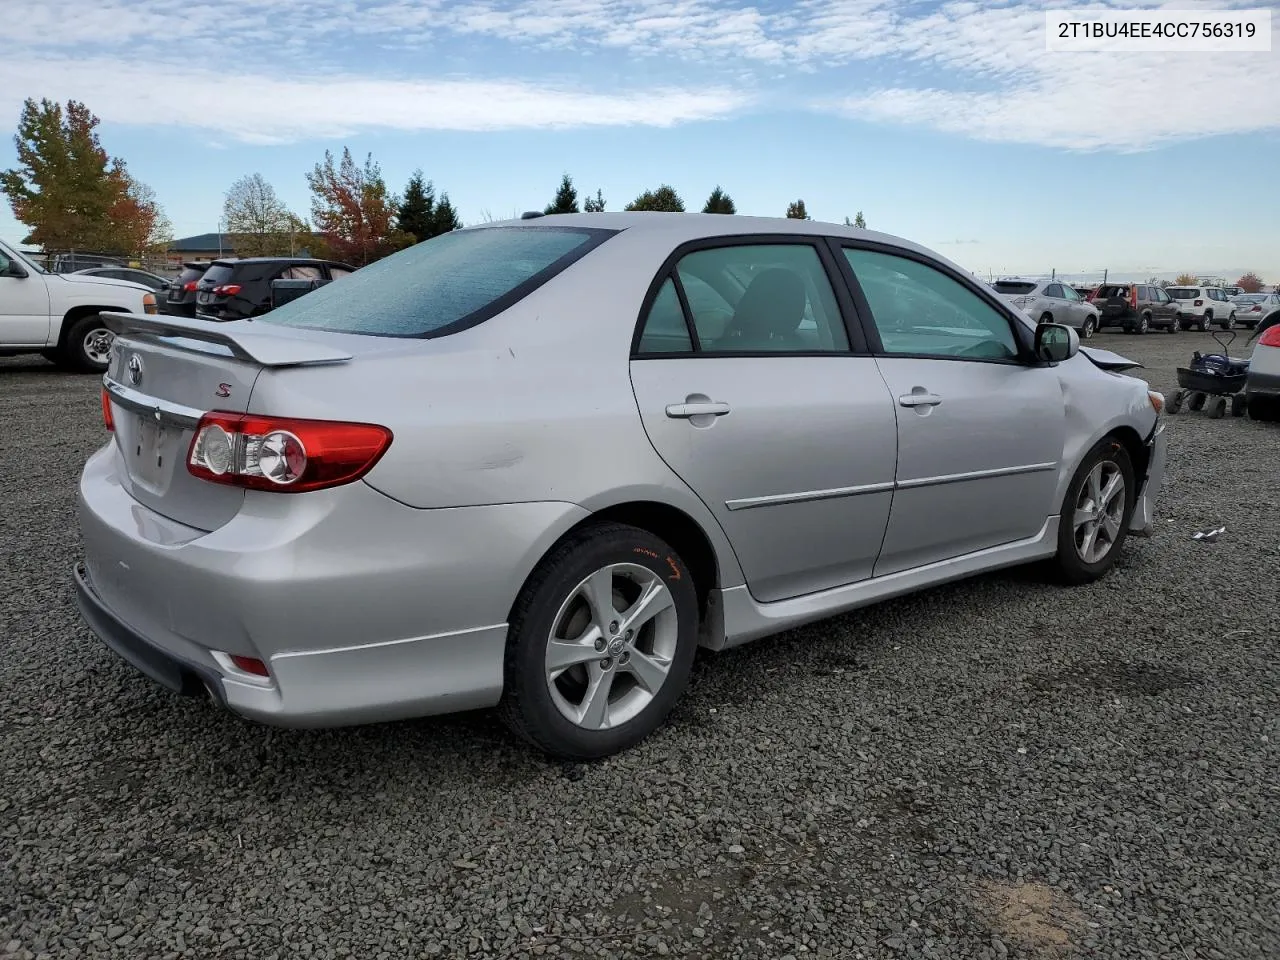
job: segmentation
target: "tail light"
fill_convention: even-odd
[[[264,677],[269,677],[270,675],[266,665],[261,659],[238,655],[231,655],[230,658],[234,665],[245,672],[254,675]]]
[[[1203,300],[1201,299],[1196,299],[1194,302],[1194,306],[1199,307],[1203,305]]]
[[[153,315],[158,313],[157,300],[154,293],[146,293],[143,297],[143,301],[144,313]]]
[[[104,385],[101,392],[101,402],[104,425],[107,431],[114,432],[114,424],[111,406],[110,396],[107,389]]]
[[[196,281],[187,281],[182,287],[183,292],[196,292],[198,285]]]
[[[1129,303],[1132,308],[1136,310],[1138,305],[1138,294],[1137,287],[1135,286],[1129,290]]]
[[[1270,347],[1280,347],[1280,323],[1268,328],[1261,336],[1258,341],[1259,345]]]
[[[212,290],[212,294],[223,296],[234,296],[238,294],[242,288],[237,284],[226,284],[215,286]]]
[[[268,417],[215,411],[204,415],[198,425],[188,455],[188,470],[192,475],[208,481],[259,490],[296,493],[333,487],[353,482],[371,470],[394,439],[389,428],[373,424]]]

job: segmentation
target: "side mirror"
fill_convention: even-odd
[[[1034,342],[1034,352],[1038,360],[1050,364],[1060,363],[1075,356],[1079,350],[1079,336],[1074,329],[1065,325],[1052,323],[1041,323],[1036,326]]]

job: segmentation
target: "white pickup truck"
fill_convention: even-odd
[[[66,369],[100,373],[106,371],[113,336],[100,319],[101,313],[116,312],[157,314],[157,303],[154,293],[140,284],[90,275],[50,273],[0,241],[0,357],[37,352]]]

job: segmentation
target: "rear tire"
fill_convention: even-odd
[[[1144,335],[1149,332],[1151,319],[1150,315],[1144,313],[1139,320],[1135,331],[1140,335]]]
[[[58,355],[60,364],[74,371],[88,373],[104,373],[108,367],[110,351],[114,336],[104,323],[99,315],[93,315],[76,320],[67,332]]]
[[[1178,389],[1170,400],[1167,409],[1168,413],[1172,415],[1178,414],[1181,410],[1184,404],[1188,392],[1184,389]]]
[[[1208,412],[1210,419],[1219,419],[1223,418],[1227,410],[1227,399],[1224,397],[1216,397],[1211,400]]]
[[[1241,417],[1244,415],[1246,406],[1245,398],[1243,394],[1236,394],[1231,397],[1230,406],[1231,417]]]
[[[1068,487],[1061,509],[1057,553],[1053,561],[1057,580],[1072,585],[1090,583],[1104,576],[1113,565],[1125,540],[1136,499],[1135,477],[1131,461],[1123,445],[1115,437],[1104,437],[1086,455]]]
[[[504,689],[498,713],[516,735],[555,758],[580,761],[597,760],[636,745],[663,724],[687,685],[698,641],[699,613],[697,592],[687,565],[670,546],[647,530],[606,522],[571,535],[537,565],[513,607],[504,662]],[[658,604],[658,613],[643,617],[639,613]],[[643,607],[637,599],[647,592],[653,599]],[[635,635],[628,635],[627,623],[635,622]]]
[[[1192,411],[1199,411],[1204,407],[1207,398],[1205,394],[1201,392],[1193,392],[1188,403],[1188,408]]]

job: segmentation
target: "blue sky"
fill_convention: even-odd
[[[718,183],[746,214],[782,215],[790,201],[802,197],[814,218],[838,221],[862,209],[870,226],[927,244],[978,272],[1142,273],[1252,270],[1280,280],[1280,196],[1275,175],[1280,135],[1280,41],[1267,53],[1047,53],[1043,10],[1066,6],[1018,0],[949,3],[879,0],[460,0],[258,0],[254,5],[193,5],[185,0],[62,0],[25,6],[0,39],[0,168],[14,164],[12,134],[24,97],[81,98],[100,118],[103,145],[155,190],[179,237],[215,230],[225,189],[243,173],[261,172],[298,214],[310,213],[305,174],[327,149],[373,154],[394,190],[418,167],[453,199],[466,223],[546,205],[565,171],[584,194],[600,188],[614,210],[646,188],[670,182],[695,210]],[[1266,5],[1179,1],[1170,9],[1259,8]],[[0,236],[17,241],[26,231],[0,209]],[[1128,0],[1122,9],[1162,6]]]

